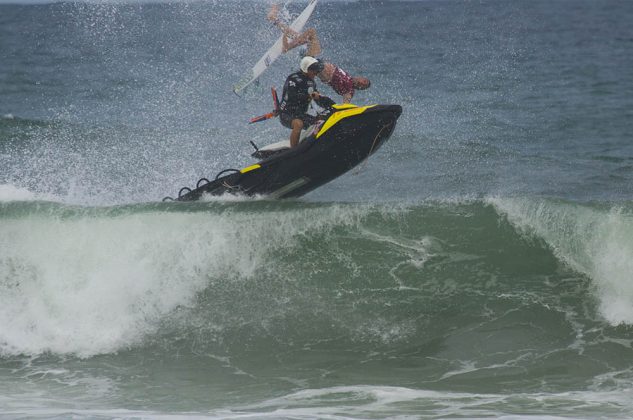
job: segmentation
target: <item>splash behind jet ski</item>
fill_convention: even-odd
[[[221,172],[212,180],[205,178],[199,180],[194,190],[184,186],[180,191],[176,201],[194,201],[206,194],[216,196],[228,193],[250,196],[261,195],[271,198],[282,198],[299,197],[336,178],[358,165],[378,150],[391,135],[402,110],[401,105],[373,105],[360,107],[349,104],[335,106],[327,118],[312,128],[308,134],[297,146],[290,148],[288,142],[281,142],[256,150],[253,156],[261,161],[242,169],[228,169]],[[168,196],[164,200],[172,199]]]

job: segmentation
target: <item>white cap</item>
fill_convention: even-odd
[[[318,63],[318,60],[313,57],[309,56],[304,56],[306,57],[303,57],[300,63],[300,69],[305,73],[307,73],[310,66],[316,63]]]

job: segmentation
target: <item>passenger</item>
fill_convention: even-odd
[[[321,60],[323,68],[317,75],[321,81],[332,87],[335,92],[342,96],[344,103],[350,103],[353,96],[356,90],[364,90],[370,87],[371,83],[370,80],[364,77],[353,77],[337,66],[329,62],[325,62]],[[316,57],[322,53],[320,42],[315,29],[310,28],[303,32],[299,33],[293,30],[279,19],[278,15],[279,11],[278,5],[274,4],[268,14],[268,19],[283,31],[283,46],[282,50],[284,53],[292,49],[301,45],[306,45],[307,49],[305,53],[306,56]]]
[[[334,103],[330,98],[319,94],[314,79],[317,74],[322,71],[322,63],[312,57],[306,56],[301,61],[300,66],[300,70],[288,76],[285,82],[280,107],[279,116],[281,124],[292,130],[290,136],[290,144],[292,148],[297,145],[299,141],[300,135],[302,129],[314,124],[319,119],[315,116],[307,114],[308,108],[311,100],[313,100],[320,106],[324,108],[330,108]]]

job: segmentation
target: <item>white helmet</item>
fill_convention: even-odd
[[[300,69],[305,73],[307,73],[309,68],[315,64],[319,64],[321,62],[315,58],[310,56],[307,56],[303,57],[300,63]]]

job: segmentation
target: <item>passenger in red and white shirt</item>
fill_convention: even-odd
[[[350,103],[356,90],[364,90],[370,87],[371,83],[370,80],[364,77],[353,77],[337,66],[332,63],[320,60],[323,70],[316,75],[322,82],[331,86],[334,91],[343,97],[343,103]],[[274,3],[268,15],[268,19],[271,21],[283,31],[283,53],[301,45],[307,45],[307,50],[304,56],[316,57],[321,54],[321,48],[319,39],[314,28],[310,28],[301,33],[296,32],[278,18],[278,6]]]

